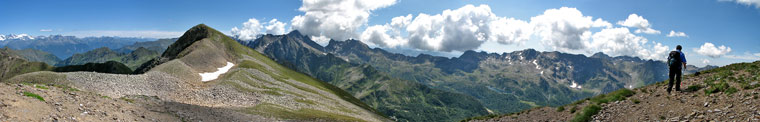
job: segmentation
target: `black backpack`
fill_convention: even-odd
[[[671,51],[669,54],[668,61],[667,59],[668,66],[672,69],[680,69],[682,64],[682,60],[680,54],[681,56],[680,52],[676,51]]]

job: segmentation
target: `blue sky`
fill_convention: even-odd
[[[163,38],[177,36],[193,25],[204,23],[228,34],[242,36],[269,33],[279,34],[295,29],[314,36],[317,40],[330,38],[341,40],[350,38],[359,39],[372,46],[396,50],[414,50],[448,56],[456,56],[464,50],[477,50],[500,53],[531,48],[543,51],[558,51],[590,55],[600,51],[614,56],[625,55],[658,60],[662,60],[664,54],[662,48],[673,50],[677,44],[683,45],[690,63],[698,66],[711,65],[724,65],[732,63],[760,60],[760,29],[760,1],[741,2],[726,0],[644,0],[629,1],[585,0],[572,1],[562,0],[508,0],[464,0],[448,1],[426,0],[378,0],[349,2],[362,4],[341,4],[346,2],[328,2],[289,0],[266,1],[262,0],[250,1],[246,0],[232,1],[170,0],[155,1],[145,0],[81,0],[73,1],[45,0],[2,0],[0,4],[0,34],[15,34],[46,35],[57,34],[83,36],[135,36]],[[631,21],[632,25],[627,26],[620,22],[628,20],[632,13],[648,22],[644,30],[651,29],[660,33],[635,33],[642,21]],[[516,20],[516,23],[505,24],[506,29],[523,30],[534,34],[525,35],[510,35],[511,31],[504,31],[505,28],[493,28],[500,18]],[[464,25],[458,21],[436,20],[435,15],[454,17],[464,16],[475,21]],[[410,14],[409,23],[393,26],[393,18]],[[480,28],[468,31],[439,32],[451,27]],[[592,21],[600,19],[611,25],[596,26],[583,20],[584,16]],[[551,24],[570,24],[573,30],[559,30]],[[409,29],[424,24],[444,25],[438,28]],[[455,12],[485,12],[485,15],[467,16]],[[574,12],[582,12],[581,19],[561,15]],[[669,37],[670,31],[683,32],[686,36]],[[549,11],[559,12],[551,17]],[[576,35],[568,34],[562,32],[577,32]],[[506,37],[505,41],[493,37]],[[472,36],[481,33],[486,37]],[[445,10],[454,11],[446,15]],[[522,25],[529,29],[515,27]],[[582,32],[590,32],[585,37]],[[302,21],[294,23],[295,18]]]

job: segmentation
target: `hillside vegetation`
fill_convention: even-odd
[[[17,55],[22,57],[28,61],[33,62],[43,62],[49,65],[54,65],[62,60],[57,57],[54,55],[47,52],[35,49],[33,49],[29,48],[31,49],[15,50],[11,49],[7,50],[10,51]]]
[[[558,107],[541,107],[504,115],[494,115],[470,118],[466,121],[598,121],[715,121],[760,121],[760,112],[758,112],[760,97],[760,60],[750,63],[739,63],[704,71],[697,74],[685,75],[681,88],[685,91],[666,94],[667,81],[662,81],[655,84],[633,89],[623,89],[607,94],[596,96]]]
[[[6,48],[2,48],[0,51],[0,81],[6,80],[14,76],[26,73],[38,71],[49,70],[53,70],[51,69],[55,68],[42,62],[31,62],[16,54],[12,49]]]

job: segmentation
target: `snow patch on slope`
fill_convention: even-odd
[[[572,83],[570,87],[573,88],[580,89],[583,87],[574,82],[570,82]]]
[[[227,62],[227,65],[223,67],[217,69],[219,70],[215,72],[213,72],[199,73],[199,74],[202,78],[203,83],[204,82],[213,80],[218,78],[218,76],[229,71],[234,65],[233,63],[229,62]]]

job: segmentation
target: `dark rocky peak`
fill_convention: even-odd
[[[331,38],[328,42],[328,45],[325,47],[332,47],[330,46],[334,47],[334,46],[342,44],[342,42],[332,39]]]
[[[198,24],[188,30],[176,41],[169,46],[160,57],[152,59],[151,61],[144,63],[133,72],[135,74],[140,74],[144,73],[148,71],[154,67],[166,62],[179,58],[183,57],[187,54],[190,54],[195,51],[202,52],[210,52],[202,48],[188,48],[196,42],[200,41],[208,37],[210,42],[211,40],[211,45],[207,45],[203,43],[198,44],[206,46],[198,46],[200,47],[204,47],[229,44],[230,42],[237,43],[234,39],[232,39],[220,32],[214,29],[203,24]],[[229,54],[223,53],[218,53],[214,54],[208,54],[214,57],[206,57],[204,58],[212,59],[231,58]],[[196,65],[204,69],[208,69],[209,65]],[[230,49],[228,48],[214,48],[221,50]],[[191,49],[186,51],[186,49]]]
[[[170,45],[162,55],[162,57],[169,58],[167,59],[172,59],[176,58],[176,56],[186,48],[191,45],[195,42],[200,40],[211,36],[211,31],[217,31],[209,27],[204,24],[200,24],[193,27],[187,31],[174,43]]]
[[[485,52],[477,52],[472,50],[468,50],[463,53],[460,57],[451,58],[450,60],[444,60],[436,61],[436,66],[437,68],[441,68],[444,72],[449,73],[453,73],[458,71],[471,72],[479,66],[481,60],[485,59],[489,54]],[[494,55],[498,55],[496,54],[494,53]]]
[[[415,62],[418,63],[423,63],[428,61],[431,62],[436,62],[450,60],[450,58],[446,57],[435,56],[427,54],[422,53],[417,56],[416,55]]]
[[[524,50],[519,51],[515,51],[510,53],[504,53],[501,55],[499,56],[504,57],[508,57],[513,60],[532,60],[539,56],[542,53],[530,48]]]
[[[533,59],[537,57],[537,56],[541,53],[535,50],[536,49],[529,48],[521,51],[522,52],[521,55],[528,59]]]
[[[283,41],[279,43],[292,44],[304,46],[308,46],[310,48],[316,49],[320,51],[321,51],[325,48],[313,41],[310,37],[306,35],[302,35],[298,30],[294,30],[292,31],[280,39],[277,39],[277,41]],[[276,34],[275,37],[278,37]]]
[[[594,54],[590,57],[593,58],[599,58],[606,59],[611,58],[611,57],[601,52],[598,52]]]
[[[301,37],[305,36],[301,34],[300,31],[296,30],[294,30],[290,32],[286,35],[288,36],[295,37]]]
[[[331,39],[331,40],[327,47],[325,47],[329,50],[334,51],[339,51],[342,49],[346,50],[363,51],[361,52],[371,51],[371,47],[370,49],[369,46],[360,41],[354,39],[350,39],[343,41],[335,41]]]
[[[488,56],[488,53],[483,51],[479,52],[477,52],[472,50],[468,50],[464,52],[459,58],[464,59],[478,59],[483,58]]]
[[[275,35],[267,34],[253,40],[253,41],[246,42],[245,41],[246,45],[255,47],[267,45],[271,44],[271,43],[279,40],[285,36],[283,35]],[[241,42],[243,42],[242,40]]]

